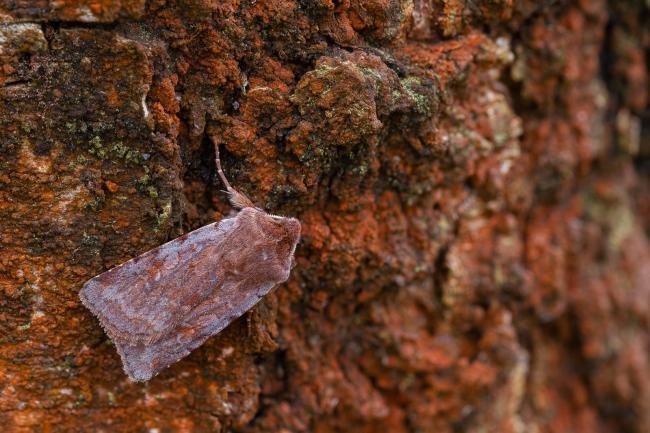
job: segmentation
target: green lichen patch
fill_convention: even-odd
[[[141,177],[136,180],[136,188],[142,193],[146,195],[152,199],[158,198],[159,194],[158,188],[156,187],[151,171],[146,165],[144,168],[144,173]]]
[[[421,92],[421,88],[423,87],[421,79],[418,77],[412,76],[400,80],[402,87],[412,102],[416,113],[425,116],[430,116],[432,113],[433,100],[426,94]]]
[[[95,135],[88,143],[89,147],[89,153],[90,153],[100,159],[105,159],[107,152],[100,137]]]
[[[167,201],[162,207],[162,208],[156,217],[156,222],[154,227],[154,231],[158,232],[163,229],[168,228],[170,219],[172,214],[172,205],[171,201]]]
[[[111,148],[111,154],[118,158],[123,160],[128,163],[136,164],[142,161],[142,158],[139,151],[130,148],[125,145],[120,141],[112,144],[110,150]]]
[[[145,160],[140,151],[127,146],[122,141],[118,141],[110,143],[105,143],[99,135],[94,135],[88,142],[88,152],[99,159],[110,159],[114,161],[133,165],[142,164]]]

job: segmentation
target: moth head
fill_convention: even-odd
[[[270,217],[280,230],[282,232],[278,238],[278,255],[281,257],[293,257],[294,252],[298,242],[299,242],[301,231],[301,224],[296,218],[273,216]]]
[[[282,223],[285,229],[286,239],[292,247],[291,251],[292,255],[296,246],[300,239],[301,231],[301,225],[299,221],[295,218],[282,218]]]
[[[293,256],[296,246],[300,238],[301,230],[300,222],[295,218],[285,217],[267,214],[264,214],[260,222],[265,235],[269,241],[274,243],[277,256],[281,259],[290,261]]]

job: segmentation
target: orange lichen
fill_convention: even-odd
[[[542,432],[587,431],[640,431],[649,424],[650,361],[643,349],[648,346],[648,231],[647,121],[647,14],[641,2],[572,1],[568,2],[421,0],[277,1],[78,1],[26,6],[19,1],[0,7],[1,26],[0,94],[0,338],[0,419],[6,431],[232,431],[518,431],[522,426]],[[210,134],[221,142],[224,167],[232,183],[271,213],[300,217],[304,230],[291,280],[268,296],[252,313],[144,387],[128,383],[98,324],[78,306],[77,290],[85,280],[179,234],[226,216],[228,205],[216,182]]]

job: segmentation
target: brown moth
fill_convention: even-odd
[[[153,249],[89,280],[82,288],[79,295],[82,302],[99,320],[105,331],[114,343],[122,360],[125,372],[133,381],[145,381],[187,355],[251,308],[275,286],[287,280],[294,263],[294,252],[300,237],[301,225],[297,219],[271,215],[258,208],[244,195],[231,187],[221,168],[218,143],[214,141],[217,171],[226,188],[232,206],[240,210],[235,216],[207,225]]]

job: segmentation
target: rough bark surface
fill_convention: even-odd
[[[650,7],[644,0],[344,0],[78,0],[72,1],[0,0],[0,424],[3,432],[372,432],[650,432],[650,136],[649,91]],[[88,279],[171,238],[226,216],[229,209],[216,177],[209,134],[221,141],[224,165],[232,183],[270,212],[299,217],[304,231],[292,277],[242,319],[145,385],[128,382],[114,347],[76,295]]]

